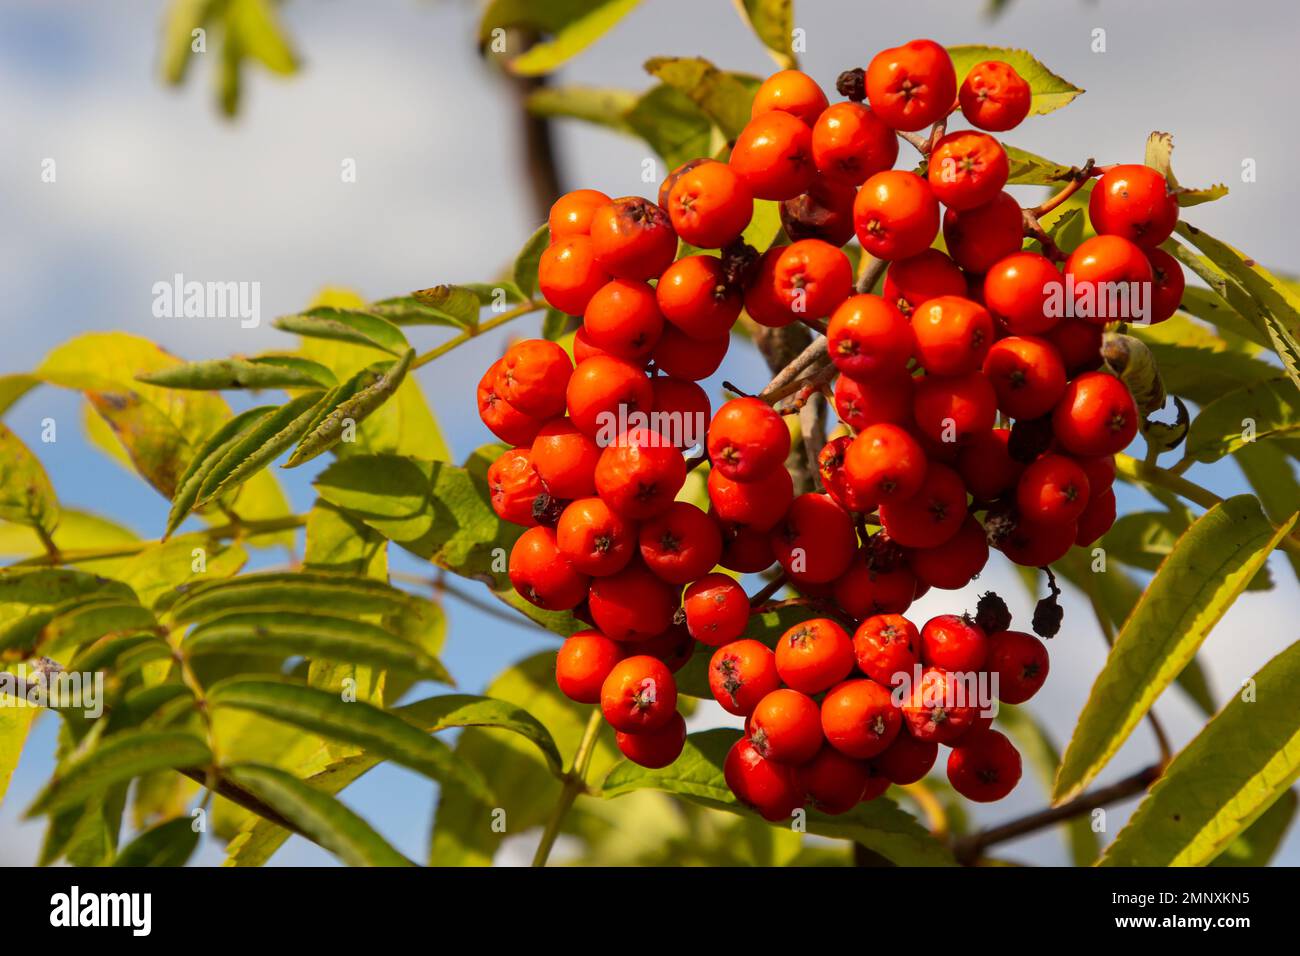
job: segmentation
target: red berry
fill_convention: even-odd
[[[638,563],[632,563],[613,575],[591,579],[588,600],[591,615],[597,627],[610,639],[623,643],[633,643],[650,639],[665,631],[671,624],[677,604],[675,592]]]
[[[845,423],[859,432],[874,424],[887,423],[902,426],[911,425],[914,381],[910,372],[900,371],[855,379],[842,375],[837,379],[834,394],[836,412]]]
[[[816,618],[797,624],[786,631],[776,645],[776,665],[781,679],[790,687],[808,694],[819,693],[844,679],[852,670],[854,662],[851,639],[840,625],[830,619]]]
[[[887,502],[903,502],[914,496],[921,489],[927,470],[927,460],[921,447],[904,429],[892,424],[881,423],[869,426],[860,432],[846,451],[844,468],[850,484],[861,500],[871,505]]]
[[[586,595],[589,578],[578,571],[557,547],[555,532],[547,527],[531,527],[516,540],[509,557],[508,574],[514,589],[530,603],[547,610],[566,610],[577,606]]]
[[[826,332],[829,355],[838,369],[846,375],[857,378],[883,374],[896,374],[905,372],[914,350],[913,332],[908,320],[894,305],[876,295],[860,294],[846,299],[832,314]]]
[[[724,542],[722,555],[719,560],[719,566],[741,573],[756,573],[770,568],[775,561],[767,531],[724,522],[720,526]]]
[[[602,685],[600,703],[603,715],[616,731],[627,733],[643,733],[653,731],[668,724],[676,713],[677,693],[675,681],[669,669],[659,660],[646,654],[626,658],[615,665]]]
[[[865,75],[866,93],[872,108],[885,123],[897,130],[916,131],[930,125],[950,111],[954,104],[957,92],[956,74],[949,54],[941,45],[929,39],[917,39],[898,47],[882,50],[871,60]]]
[[[870,570],[863,555],[859,554],[846,572],[834,585],[834,596],[837,604],[847,613],[856,618],[860,618],[875,614],[901,613],[907,610],[917,593],[917,580],[908,567],[901,565],[886,571]]]
[[[977,721],[981,707],[967,690],[967,682],[959,681],[954,674],[930,666],[924,670],[919,681],[913,683],[902,707],[902,715],[909,733],[919,741],[947,744],[960,738]]]
[[[579,572],[594,576],[607,576],[622,570],[635,554],[635,526],[615,512],[599,497],[587,497],[573,501],[563,511],[556,526],[557,546]]]
[[[1023,216],[1020,206],[1013,197],[1003,191],[981,205],[959,210],[951,208],[946,211],[943,220],[943,232],[949,254],[959,266],[971,273],[982,274],[991,270],[1004,258],[1018,253],[1023,243]]]
[[[1049,656],[1045,645],[1035,636],[1020,631],[1003,631],[990,635],[987,670],[998,677],[998,696],[1000,701],[1014,705],[1023,703],[1033,697],[1046,681],[1049,669]]]
[[[979,370],[994,340],[993,321],[988,311],[977,303],[959,296],[942,296],[929,300],[915,310],[910,321],[915,338],[916,357],[920,365],[931,375],[957,375]]]
[[[698,645],[683,624],[674,624],[658,635],[647,640],[637,642],[635,652],[655,657],[663,662],[673,673],[677,673],[691,660]]]
[[[760,754],[766,759],[795,766],[804,763],[813,757],[824,743],[819,706],[810,696],[788,688],[780,688],[769,693],[758,702],[749,719],[749,738]]]
[[[773,651],[757,640],[745,639],[725,644],[717,649],[711,659],[709,669],[709,685],[715,699],[728,713],[740,716],[749,716],[759,701],[780,687]]]
[[[644,362],[653,351],[663,333],[664,321],[657,304],[655,291],[645,282],[614,278],[593,295],[584,313],[583,326],[588,342],[605,353],[637,363]]]
[[[937,759],[938,746],[935,742],[918,740],[909,733],[899,733],[891,744],[872,761],[876,767],[890,782],[902,786],[918,782],[928,774]]]
[[[481,420],[499,439],[513,445],[529,446],[545,420],[525,413],[515,408],[500,395],[496,384],[502,363],[499,359],[487,371],[479,382],[477,388],[477,404]]]
[[[577,430],[567,418],[558,418],[550,421],[540,429],[531,447],[531,461],[547,492],[555,498],[569,500],[590,495],[595,491],[594,474],[601,452],[594,441]]]
[[[856,532],[849,514],[827,495],[808,493],[795,498],[783,520],[771,532],[772,549],[776,558],[795,581],[815,584],[833,581],[845,571],[853,558],[857,545]]]
[[[1111,528],[1115,521],[1117,504],[1113,488],[1105,487],[1099,492],[1090,492],[1088,504],[1078,519],[1075,543],[1082,547],[1091,546]]]
[[[792,198],[804,192],[812,181],[815,171],[812,153],[812,131],[801,119],[781,111],[771,111],[752,118],[737,138],[729,160],[731,168],[755,198],[780,201]]]
[[[609,280],[610,276],[597,261],[593,241],[585,233],[557,238],[542,253],[538,263],[538,287],[549,304],[560,311],[572,315],[582,315],[593,295]]]
[[[809,321],[829,315],[851,293],[853,286],[852,266],[844,252],[835,246],[817,239],[805,239],[777,249],[770,259],[770,267],[761,272],[758,281],[766,281],[776,302],[784,312],[795,319]]]
[[[988,657],[988,640],[982,629],[971,620],[959,615],[947,614],[930,619],[921,629],[920,652],[921,660],[925,665],[952,672],[969,672],[982,670]]]
[[[920,434],[940,447],[963,446],[990,432],[996,420],[996,392],[985,375],[975,371],[948,377],[926,377],[918,382],[914,392],[913,411],[916,427]]]
[[[1097,234],[1119,236],[1152,250],[1170,237],[1179,218],[1179,208],[1164,176],[1150,166],[1135,164],[1112,166],[1094,185],[1089,198],[1089,218]]]
[[[748,598],[742,586],[729,576],[721,573],[712,573],[704,576],[687,587],[684,593],[683,607],[687,629],[694,638],[710,646],[721,646],[735,641],[747,629],[750,612]]]
[[[790,435],[784,420],[765,402],[756,398],[744,397],[729,401],[720,408],[709,425],[707,445],[712,469],[732,480],[744,482],[762,478],[775,469],[781,468],[790,450]]]
[[[709,341],[729,332],[742,308],[742,296],[726,284],[720,259],[715,256],[698,255],[684,257],[668,267],[660,278],[655,291],[658,307],[664,318],[689,337]]]
[[[609,197],[602,192],[591,189],[578,189],[561,196],[551,207],[548,218],[550,240],[552,244],[565,237],[575,235],[587,236],[589,232],[595,210],[611,201]]]
[[[813,128],[811,144],[812,153],[817,170],[827,178],[846,185],[857,186],[876,173],[891,169],[896,161],[899,149],[898,140],[893,130],[884,123],[867,107],[859,103],[843,102],[832,105],[821,114]]]
[[[603,449],[595,469],[595,484],[597,492],[613,509],[625,517],[636,520],[648,518],[665,511],[671,504],[684,483],[686,474],[684,461],[679,451],[664,444],[661,436],[646,429],[633,429],[618,438],[618,442]]]
[[[1077,533],[1077,524],[1073,521],[1055,524],[1034,521],[1022,515],[1017,519],[1014,527],[996,546],[1013,562],[1024,567],[1044,567],[1062,558],[1074,543]]]
[[[1002,61],[984,61],[971,68],[960,88],[958,97],[963,115],[975,127],[990,131],[1005,131],[1014,128],[1028,115],[1032,104],[1031,88],[1012,66]]]
[[[1045,338],[1010,336],[995,342],[984,360],[983,370],[998,396],[998,409],[1011,418],[1035,419],[1050,412],[1065,391],[1066,371],[1058,351]]]
[[[1012,458],[1008,452],[1009,428],[996,428],[977,434],[960,449],[956,467],[971,496],[978,501],[992,501],[1014,487],[1025,468],[1024,464]]]
[[[719,248],[739,237],[749,223],[753,212],[753,194],[731,166],[718,162],[705,162],[683,173],[671,187],[667,207],[674,230],[683,241],[700,248]]]
[[[669,766],[681,755],[686,739],[687,731],[684,719],[680,713],[674,713],[664,726],[653,731],[630,733],[620,731],[616,735],[616,743],[620,751],[631,761],[647,768],[658,769]]]
[[[1056,347],[1062,358],[1069,376],[1074,376],[1081,372],[1096,370],[1102,363],[1100,352],[1102,336],[1102,328],[1087,321],[1079,319],[1064,319],[1048,331],[1043,333],[1044,337]]]
[[[977,802],[992,802],[1002,799],[1012,791],[1020,780],[1022,769],[1020,754],[1006,737],[998,731],[989,730],[954,748],[949,755],[947,766],[948,778],[954,789],[970,800]]]
[[[1179,309],[1185,288],[1185,277],[1181,266],[1173,256],[1161,249],[1156,248],[1145,250],[1153,272],[1153,283],[1150,323],[1154,324],[1165,321]]]
[[[706,393],[697,383],[664,375],[657,375],[651,379],[654,411],[652,423],[661,436],[676,448],[683,450],[702,444],[711,415],[710,404]]]
[[[573,365],[563,348],[549,340],[535,339],[517,342],[508,349],[500,361],[493,385],[495,392],[513,407],[528,415],[544,419],[563,414],[565,407],[565,392],[573,371]]]
[[[767,531],[777,524],[785,514],[793,499],[793,482],[786,468],[775,468],[757,479],[744,482],[733,481],[716,469],[711,469],[707,481],[710,500],[716,514],[724,522],[745,526],[756,531]]]
[[[928,179],[935,197],[949,209],[962,210],[972,209],[990,202],[1001,193],[1009,174],[1009,164],[1005,150],[996,139],[984,133],[972,131],[958,131],[946,135],[934,145],[928,160]]]
[[[938,231],[939,223],[939,205],[926,181],[912,172],[891,170],[874,174],[860,187],[854,206],[855,232],[864,250],[874,257],[891,261],[914,256],[929,248]]]
[[[918,493],[905,501],[884,503],[880,506],[879,515],[882,526],[891,539],[906,548],[924,548],[935,547],[954,537],[966,518],[966,490],[959,476],[950,467],[933,461],[927,469],[925,478]]]
[[[652,357],[659,371],[667,375],[686,380],[697,381],[707,378],[716,372],[724,359],[730,343],[730,333],[724,333],[711,339],[693,338],[673,325],[667,325],[661,336]]]
[[[855,679],[843,682],[828,692],[821,706],[821,727],[826,739],[834,748],[851,757],[863,759],[875,756],[884,751],[898,735],[901,725],[901,712],[895,705],[890,692],[885,686],[868,679]]]
[[[1046,257],[1034,252],[1015,252],[999,260],[989,269],[983,284],[984,300],[987,307],[1004,322],[1013,335],[1034,335],[1044,333],[1058,324],[1059,315],[1049,314],[1048,302],[1064,302],[1063,279],[1060,270]]]
[[[487,470],[487,479],[492,507],[502,520],[525,526],[532,526],[537,523],[533,516],[533,500],[545,491],[533,467],[528,450],[517,448],[505,451]]]
[[[868,781],[869,769],[865,762],[852,759],[831,746],[823,746],[811,760],[796,770],[798,782],[816,808],[826,813],[834,815],[845,813],[853,809],[861,800]]]
[[[989,548],[985,529],[975,517],[968,515],[955,536],[937,547],[908,551],[908,564],[919,580],[932,587],[948,590],[958,590],[969,584],[983,569],[989,557]]]
[[[788,820],[793,812],[804,804],[804,793],[796,779],[794,768],[765,760],[748,738],[741,738],[731,748],[724,763],[724,778],[728,786],[740,802],[755,809],[766,819],[772,822]]]
[[[830,497],[844,510],[859,513],[871,510],[871,505],[856,493],[847,474],[844,463],[847,450],[854,440],[851,436],[844,435],[827,442],[818,454],[818,467],[823,486]]]
[[[1017,505],[1021,516],[1035,522],[1058,524],[1076,521],[1084,511],[1089,498],[1089,487],[1086,474],[1077,462],[1067,456],[1048,453],[1028,466],[1017,484]]]
[[[1147,321],[1151,318],[1149,297],[1153,276],[1151,264],[1142,249],[1129,240],[1115,235],[1099,235],[1083,242],[1066,260],[1064,271],[1074,288],[1073,314],[1100,326],[1112,321]]]
[[[899,613],[884,613],[867,617],[858,627],[853,638],[854,652],[858,667],[868,677],[886,687],[893,686],[902,674],[910,675],[919,660],[919,635],[915,626]]]
[[[1064,394],[1053,413],[1053,427],[1055,435],[1065,449],[1073,454],[1085,456],[1113,455],[1123,450],[1135,437],[1138,426],[1137,411],[1132,397],[1124,383],[1113,376],[1099,372],[1090,372],[1079,376],[1068,384]]]
[[[761,84],[755,94],[751,108],[751,119],[772,111],[781,111],[792,114],[811,127],[828,104],[826,95],[813,79],[801,71],[788,69],[771,75]]]
[[[597,264],[612,276],[626,279],[645,280],[658,277],[676,256],[677,238],[668,215],[662,207],[641,197],[623,197],[597,208],[593,213],[590,232]]]
[[[685,584],[706,574],[715,566],[722,552],[722,538],[716,523],[700,508],[687,502],[674,501],[665,511],[642,524],[639,534],[639,546],[642,559],[648,568],[661,579],[673,584]]]
[[[956,264],[942,251],[930,248],[914,256],[892,262],[886,272],[882,292],[885,300],[896,305],[904,315],[910,316],[914,309],[931,299],[941,296],[965,296],[967,292],[966,278]]]
[[[623,649],[598,631],[586,630],[574,634],[563,643],[557,654],[556,673],[557,685],[564,695],[578,703],[591,704],[600,702],[602,685],[614,667],[623,658]]]
[[[566,404],[572,424],[601,445],[608,445],[619,436],[620,410],[625,419],[635,412],[649,413],[653,406],[653,391],[650,381],[642,369],[630,362],[608,355],[600,354],[585,359],[575,368],[566,388]]]

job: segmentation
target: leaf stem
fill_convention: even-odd
[[[1115,457],[1117,474],[1130,481],[1147,486],[1161,488],[1172,492],[1208,510],[1224,501],[1220,496],[1168,469],[1118,453]],[[1278,546],[1293,554],[1300,555],[1300,540],[1293,531],[1282,538]],[[1276,529],[1277,523],[1269,522]]]
[[[532,867],[545,867],[551,851],[565,819],[578,794],[586,789],[586,775],[589,769],[598,736],[604,718],[599,708],[594,708],[591,714],[575,754],[572,768],[565,776],[560,796],[544,831],[532,863]]]
[[[489,320],[467,328],[454,337],[414,359],[410,366],[412,370],[424,366],[461,345],[478,336],[523,315],[540,310],[542,306],[531,299]]]

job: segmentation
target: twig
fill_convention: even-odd
[[[1120,801],[1142,792],[1161,775],[1161,767],[1153,764],[1115,783],[1081,795],[1057,807],[1051,807],[959,839],[954,843],[954,854],[960,862],[969,865],[977,861],[984,850],[991,846],[1028,834],[1081,815],[1108,804]]]
[[[788,580],[787,574],[783,571],[765,585],[750,598],[751,608],[764,604],[787,584]]]
[[[414,359],[411,365],[411,369],[420,368],[472,339],[519,317],[539,310],[543,307],[531,299],[487,321],[471,326],[447,341]]]
[[[595,708],[592,712],[575,755],[572,768],[565,776],[560,796],[544,831],[532,863],[532,867],[544,867],[570,808],[579,794],[586,790],[586,777],[600,729],[603,723],[603,716],[600,708]]]
[[[1094,158],[1089,158],[1082,167],[1074,167],[1069,171],[1067,185],[1059,192],[1030,210],[1036,219],[1056,209],[1073,195],[1090,179],[1096,174]]]

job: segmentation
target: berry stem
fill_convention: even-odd
[[[1030,210],[1036,219],[1056,209],[1082,188],[1085,183],[1095,175],[1099,174],[1093,158],[1089,158],[1082,167],[1076,167],[1071,169],[1068,174],[1069,178],[1066,186],[1056,194]]]
[[[1161,766],[1157,764],[1147,767],[1115,783],[1081,795],[1063,804],[1042,810],[957,840],[954,845],[954,854],[963,865],[973,865],[988,847],[1031,833],[1087,813],[1103,806],[1129,798],[1145,791],[1161,774]]]
[[[1216,494],[1170,470],[1123,454],[1116,454],[1115,459],[1117,474],[1131,482],[1170,491],[1208,510],[1224,500]],[[1300,555],[1300,540],[1293,531],[1281,539],[1279,547],[1293,554]]]
[[[578,794],[586,790],[586,778],[604,717],[599,708],[594,708],[589,719],[575,754],[571,769],[564,776],[561,794],[544,831],[532,863],[532,867],[545,867],[551,851],[565,819]]]
[[[856,282],[856,291],[860,294],[866,294],[871,293],[879,279],[883,275],[889,264],[887,260],[877,259],[864,251],[859,264],[858,275]]]
[[[765,603],[783,588],[788,580],[787,576],[783,571],[753,595],[750,600],[751,608],[755,608]]]
[[[531,299],[482,323],[471,326],[447,341],[414,359],[411,365],[412,370],[427,364],[483,333],[498,327],[523,315],[537,311],[543,307]]]

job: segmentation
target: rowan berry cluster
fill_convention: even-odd
[[[482,421],[511,448],[488,469],[492,504],[501,518],[527,527],[510,555],[509,576],[518,593],[540,608],[572,611],[591,627],[568,638],[557,656],[558,686],[574,701],[600,704],[624,754],[647,767],[665,767],[681,753],[686,732],[673,676],[700,643],[715,648],[708,675],[719,704],[747,720],[747,733],[727,758],[726,778],[738,797],[774,819],[807,802],[834,813],[928,773],[940,743],[954,746],[947,765],[952,785],[973,800],[999,799],[1019,779],[1019,755],[978,710],[945,697],[964,676],[998,676],[1002,701],[1027,700],[1047,676],[1047,650],[1034,636],[1012,630],[1005,614],[936,617],[919,630],[901,615],[928,588],[960,589],[978,575],[995,547],[1017,564],[1038,568],[1098,539],[1115,520],[1114,457],[1138,431],[1138,411],[1123,381],[1099,369],[1102,327],[1117,319],[1161,321],[1176,310],[1184,281],[1177,262],[1160,250],[1179,212],[1165,178],[1143,165],[1104,168],[1089,200],[1095,236],[1066,257],[1048,243],[1031,252],[1025,214],[1008,192],[1009,157],[993,133],[1014,128],[1031,109],[1031,87],[1005,62],[980,63],[959,84],[948,52],[930,40],[883,51],[838,84],[847,99],[834,105],[808,75],[788,69],[765,80],[727,160],[697,159],[671,172],[654,200],[578,189],[555,202],[538,285],[552,307],[582,319],[569,352],[546,339],[513,343],[478,384]],[[790,432],[781,413],[761,397],[738,397],[714,410],[699,383],[719,369],[741,310],[762,327],[804,322],[825,336],[829,375],[792,398],[828,386],[843,426],[818,457],[822,493],[795,494],[789,470]],[[744,636],[753,609],[737,576],[773,568],[820,614],[786,631],[775,649]],[[761,256],[743,241],[757,199],[779,202],[785,237]],[[677,499],[688,473],[683,451],[702,439],[707,452],[709,510]],[[881,294],[857,293],[846,245],[855,235],[865,254],[888,263]],[[924,173],[897,168],[900,134],[930,128]],[[958,110],[975,129],[946,132],[947,117]],[[916,673],[908,694],[895,695],[901,676]],[[1119,313],[1145,301],[1146,313]]]

